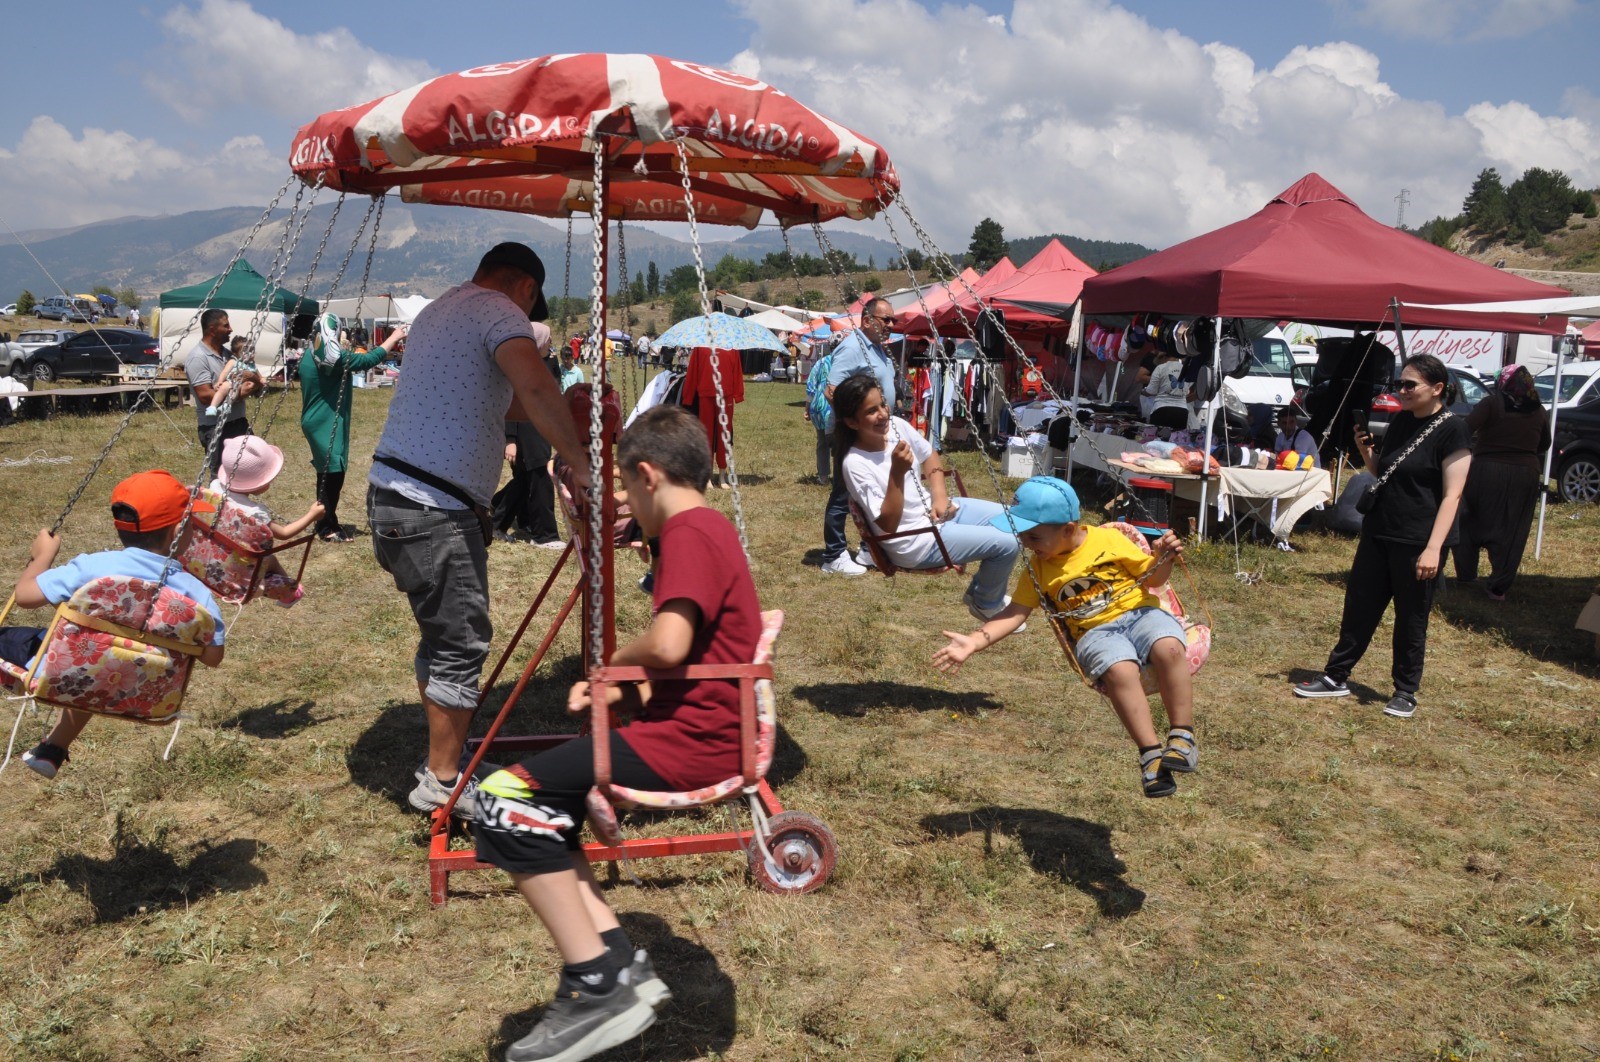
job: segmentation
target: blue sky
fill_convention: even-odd
[[[592,0],[580,6],[498,0],[461,4],[188,0],[166,4],[64,3],[37,17],[54,25],[98,28],[14,49],[0,71],[0,216],[18,230],[265,200],[281,181],[290,134],[314,115],[462,66],[560,51],[650,51],[761,74],[763,78],[886,144],[899,165],[911,203],[939,207],[926,218],[943,242],[960,243],[980,216],[996,216],[1013,236],[1050,229],[1166,245],[1247,213],[1312,168],[1389,221],[1396,191],[1411,189],[1411,221],[1455,209],[1477,169],[1494,164],[1511,176],[1530,165],[1558,166],[1586,186],[1600,185],[1600,108],[1593,56],[1600,31],[1600,0],[1241,0],[1226,4],[1171,0],[1025,0],[949,6],[904,0],[701,0],[650,3]]]

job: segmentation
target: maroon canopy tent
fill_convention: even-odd
[[[1086,315],[1154,312],[1371,326],[1386,319],[1392,298],[1408,303],[1453,303],[1558,297],[1569,293],[1483,265],[1371,219],[1336,188],[1315,173],[1305,176],[1250,217],[1084,281],[1083,308]],[[1551,334],[1563,334],[1567,319],[1407,309],[1403,325]]]
[[[1051,239],[1035,256],[1015,271],[1009,279],[979,293],[987,301],[1007,311],[1008,321],[1013,317],[1012,306],[1065,322],[1070,320],[1073,305],[1077,302],[1086,279],[1097,275],[1095,270],[1076,256],[1057,239]]]

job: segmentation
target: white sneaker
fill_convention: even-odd
[[[854,559],[856,563],[866,569],[875,569],[876,565],[869,550],[864,545],[856,553]]]
[[[868,570],[865,566],[858,564],[847,552],[840,554],[837,558],[822,565],[822,571],[826,573],[853,576],[864,574]]]
[[[963,597],[963,602],[972,616],[981,623],[994,618],[1004,611],[1011,603],[1012,599],[1009,595],[1004,596],[1001,604],[992,608],[986,609],[977,606],[969,590]]]

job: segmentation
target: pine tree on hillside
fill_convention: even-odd
[[[1584,209],[1586,196],[1573,187],[1569,178],[1563,172],[1534,167],[1527,170],[1507,191],[1510,232],[1525,243],[1536,240],[1542,235],[1564,227],[1570,214]]]
[[[986,271],[999,261],[1008,252],[1002,226],[991,218],[986,217],[978,223],[973,232],[970,245],[966,253],[966,265],[981,272]]]
[[[1482,236],[1493,236],[1499,234],[1507,227],[1509,220],[1508,194],[1501,177],[1495,168],[1491,167],[1480,171],[1462,205],[1462,219]]]

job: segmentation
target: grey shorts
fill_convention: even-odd
[[[1090,679],[1097,679],[1116,663],[1130,661],[1141,666],[1148,662],[1155,644],[1163,638],[1175,638],[1181,646],[1185,641],[1185,631],[1181,622],[1170,613],[1158,607],[1139,607],[1086,632],[1076,641],[1075,652],[1081,666]]]
[[[477,707],[481,673],[493,635],[488,606],[487,552],[478,519],[472,511],[440,509],[422,505],[388,489],[368,485],[367,508],[375,556],[381,567],[392,576],[397,589],[406,594],[421,635],[414,660],[415,675],[430,701],[444,708],[471,711]]]

